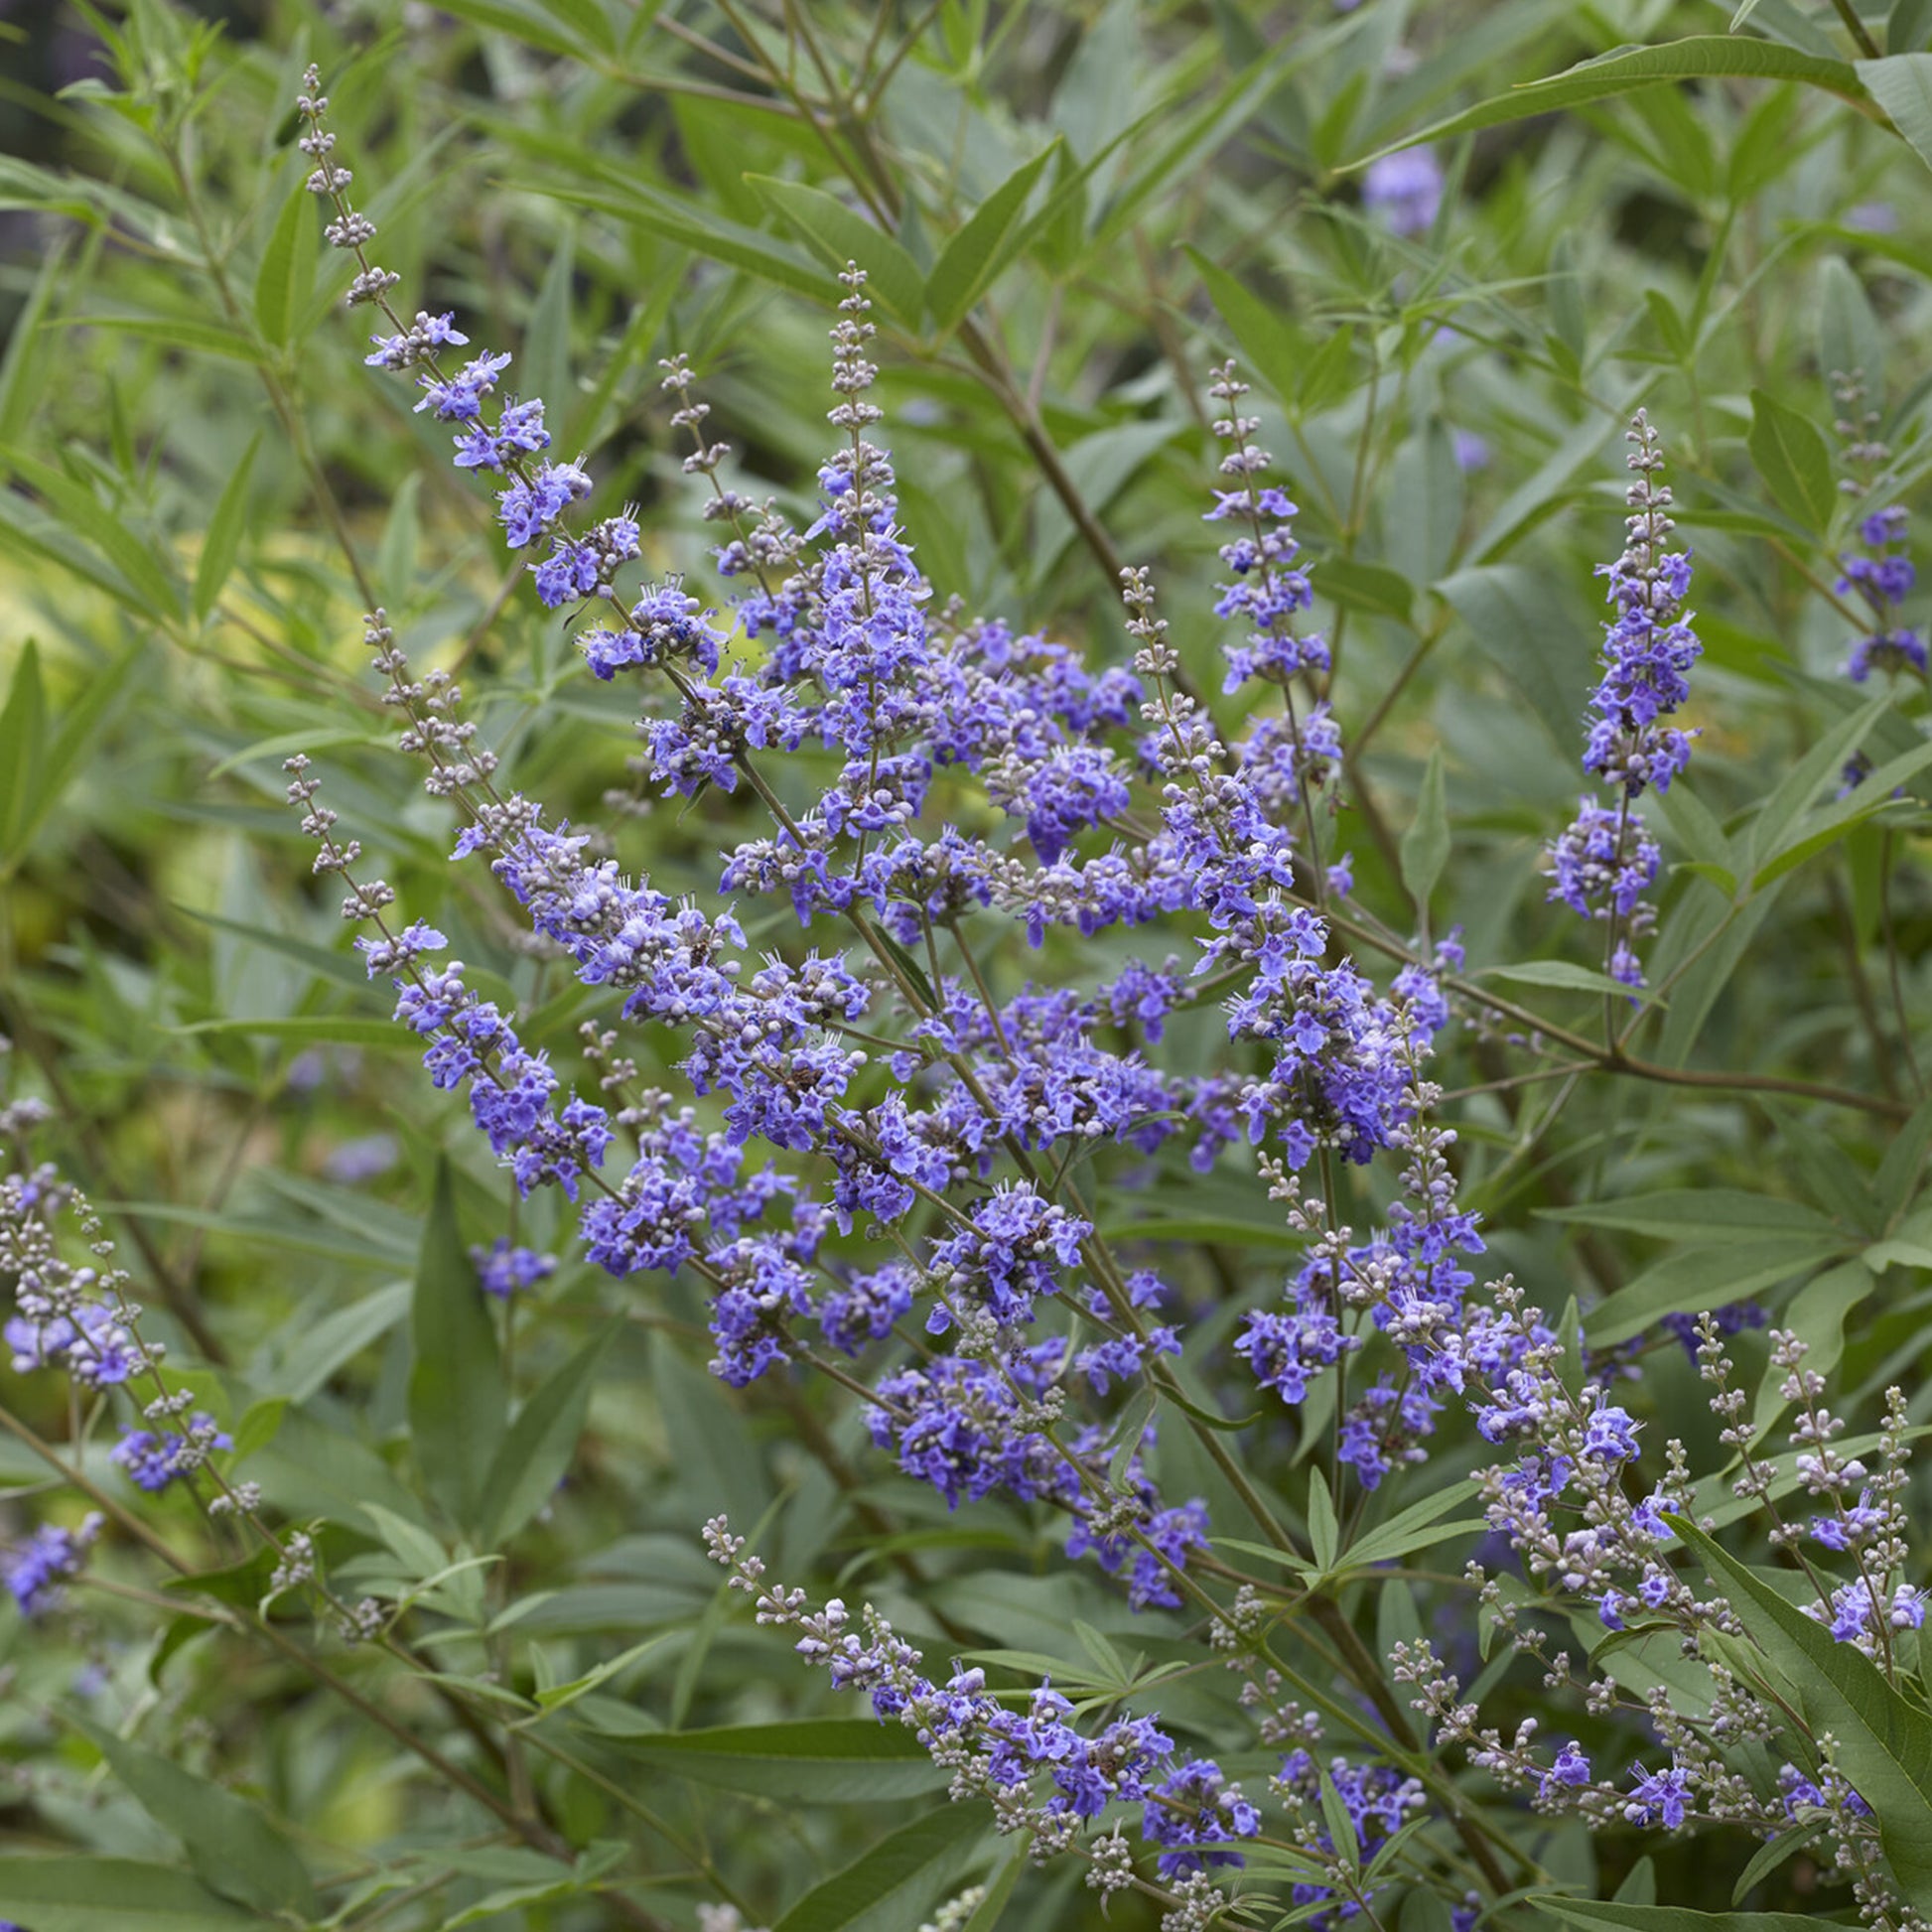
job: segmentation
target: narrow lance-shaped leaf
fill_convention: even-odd
[[[918,267],[897,240],[825,192],[803,184],[753,174],[744,178],[775,209],[829,268],[838,273],[852,260],[868,273],[868,293],[889,316],[916,331],[924,305],[923,281]]]
[[[617,1316],[592,1336],[533,1393],[500,1443],[483,1486],[480,1532],[483,1545],[493,1548],[518,1531],[542,1507],[566,1473],[583,1431],[597,1370],[625,1323]]]
[[[1427,927],[1430,897],[1448,860],[1450,840],[1447,811],[1443,756],[1439,746],[1432,748],[1419,792],[1415,818],[1403,836],[1399,854],[1403,882],[1415,903],[1418,915]]]
[[[250,442],[221,491],[198,562],[191,601],[196,620],[206,621],[233,569],[251,502],[250,487],[252,468],[260,440],[259,432]]]
[[[1754,465],[1779,505],[1809,530],[1822,533],[1830,523],[1838,498],[1830,450],[1824,436],[1809,419],[1760,389],[1752,390],[1752,422],[1747,442]]]
[[[1803,81],[1861,103],[1865,99],[1860,72],[1849,63],[1815,57],[1774,42],[1723,36],[1696,36],[1659,46],[1617,50],[1537,81],[1523,84],[1420,130],[1349,165],[1353,169],[1402,148],[1562,109],[1581,106],[1647,87],[1709,77],[1754,77]]]
[[[483,1292],[463,1247],[456,1215],[452,1173],[447,1158],[439,1163],[432,1207],[425,1226],[412,1303],[412,1330],[415,1352],[408,1393],[408,1415],[417,1459],[434,1495],[460,1524],[476,1527],[489,1471],[503,1434],[506,1399],[495,1334]]]
[[[1801,1928],[1817,1926],[1815,1919],[1802,1915],[1773,1912],[1755,1913],[1730,1912],[1709,1913],[1683,1907],[1628,1902],[1573,1899],[1539,1893],[1523,1901],[1563,1923],[1591,1932],[1800,1932]]]
[[[983,1807],[974,1803],[948,1804],[917,1818],[882,1840],[856,1862],[806,1894],[778,1922],[773,1932],[897,1932],[919,1923],[950,1890],[974,1859],[991,1822]]]
[[[164,1829],[181,1841],[202,1880],[220,1894],[265,1912],[293,1911],[308,1919],[320,1910],[309,1873],[289,1843],[258,1808],[236,1794],[196,1775],[166,1756],[117,1734],[75,1713],[69,1719],[99,1750],[119,1782]]]
[[[935,1765],[908,1730],[864,1717],[780,1722],[764,1725],[724,1726],[629,1737],[615,1747],[646,1764],[654,1776],[672,1774],[741,1794],[794,1802],[877,1803],[922,1795],[944,1787],[949,1774]]]
[[[38,644],[29,637],[17,662],[5,708],[0,711],[0,871],[9,870],[20,855],[21,833],[38,793],[47,736],[45,699]]]
[[[1856,69],[1859,78],[1885,113],[1896,131],[1928,166],[1932,166],[1932,53],[1908,52],[1857,63]]]
[[[314,280],[318,250],[315,234],[314,197],[308,192],[305,176],[296,182],[269,237],[258,269],[254,291],[255,320],[264,338],[273,345],[287,345],[291,339],[296,321],[306,308]]]
[[[1027,199],[1059,145],[1055,142],[1016,170],[985,200],[949,239],[926,280],[925,302],[941,332],[949,332],[959,324],[1010,257],[1006,246],[1021,224]]]
[[[93,1856],[28,1856],[0,1857],[0,1913],[42,1932],[267,1932],[281,1922],[225,1901],[190,1873],[165,1864]]]

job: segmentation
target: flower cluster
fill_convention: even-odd
[[[1152,1718],[1117,1717],[1091,1735],[1075,1726],[1071,1701],[1042,1682],[1015,1709],[990,1689],[984,1668],[957,1668],[943,1682],[926,1675],[923,1656],[868,1605],[856,1630],[845,1602],[835,1597],[814,1611],[801,1590],[763,1584],[763,1566],[719,1517],[705,1528],[706,1548],[731,1574],[732,1587],[756,1597],[758,1621],[798,1630],[795,1650],[808,1664],[825,1669],[834,1688],[866,1693],[876,1716],[910,1729],[938,1765],[952,1774],[951,1796],[989,1798],[1000,1831],[1029,1833],[1036,1857],[1077,1847],[1111,1805],[1140,1805],[1140,1831],[1162,1878],[1182,1878],[1211,1866],[1240,1866],[1243,1859],[1234,1844],[1260,1833],[1260,1812],[1209,1758],[1182,1756],[1172,1736]]]
[[[96,1539],[104,1520],[98,1512],[91,1512],[74,1529],[43,1524],[24,1542],[0,1558],[0,1575],[22,1614],[34,1615],[58,1606],[63,1596],[62,1585],[79,1573],[89,1547]]]
[[[1893,678],[1907,670],[1924,679],[1927,671],[1927,646],[1917,629],[1897,622],[1897,611],[1916,584],[1916,571],[1905,551],[1907,512],[1896,504],[1864,514],[1857,526],[1862,549],[1840,555],[1841,576],[1834,587],[1841,597],[1855,597],[1869,615],[1872,628],[1854,643],[1846,671],[1854,682],[1864,683],[1875,669]]]
[[[1626,986],[1639,987],[1644,977],[1632,943],[1654,924],[1654,909],[1643,897],[1655,878],[1662,855],[1633,806],[1645,789],[1663,792],[1688,761],[1691,734],[1666,722],[1689,697],[1688,673],[1702,649],[1684,607],[1691,576],[1689,556],[1666,548],[1672,529],[1670,488],[1657,481],[1664,464],[1656,433],[1641,409],[1627,438],[1635,446],[1627,462],[1636,477],[1626,492],[1628,544],[1615,563],[1601,568],[1617,616],[1605,627],[1601,678],[1590,700],[1591,721],[1583,762],[1611,791],[1612,804],[1586,795],[1574,822],[1549,848],[1550,898],[1561,899],[1582,916],[1607,923],[1605,971]]]
[[[1458,1417],[1489,1453],[1476,1478],[1487,1527],[1522,1577],[1471,1580],[1494,1626],[1564,1682],[1523,1604],[1561,1603],[1632,1645],[1655,1623],[1690,1644],[1725,1614],[1696,1589],[1671,1524],[1693,1496],[1686,1456],[1616,1399],[1636,1350],[1576,1357],[1509,1278],[1476,1290],[1484,1232],[1458,1199],[1430,1057],[1454,1000],[1470,1010],[1459,941],[1402,943],[1352,905],[1348,859],[1325,852],[1343,768],[1329,640],[1305,621],[1315,593],[1235,371],[1216,369],[1223,692],[1241,701],[1242,735],[1226,743],[1138,569],[1123,574],[1132,661],[1102,666],[935,595],[901,523],[894,461],[873,442],[874,334],[864,273],[849,265],[832,334],[832,442],[811,516],[731,489],[688,362],[663,364],[671,426],[688,436],[730,609],[641,576],[641,531],[630,507],[597,520],[589,465],[553,461],[541,400],[500,393],[509,356],[471,348],[451,315],[400,317],[327,149],[315,182],[385,325],[367,361],[414,378],[417,409],[452,424],[456,468],[495,478],[498,522],[543,608],[568,612],[589,675],[637,695],[642,777],[715,813],[724,844],[714,890],[677,897],[499,779],[446,675],[415,675],[378,610],[365,633],[431,790],[463,814],[452,858],[488,867],[541,950],[605,1003],[577,1064],[468,983],[439,931],[395,920],[297,759],[289,792],[402,1020],[521,1190],[556,1186],[583,1254],[617,1280],[675,1274],[703,1288],[716,1375],[736,1387],[820,1370],[860,1397],[872,1451],[945,1500],[1054,1518],[1135,1610],[1197,1612],[1244,1669],[1266,1660],[1272,1596],[1210,1544],[1208,1511],[1173,1437],[1187,1431],[1294,1570],[1303,1559],[1174,1360],[1199,1310],[1136,1252],[1133,1196],[1156,1167],[1258,1165],[1297,1252],[1277,1303],[1244,1307],[1185,1369],[1205,1379],[1233,1361],[1296,1416],[1352,1527]],[[1258,1807],[1151,1718],[1086,1725],[1051,1684],[1002,1696],[976,1668],[937,1678],[882,1617],[769,1589],[720,1523],[712,1551],[837,1687],[863,1690],[1011,1829],[1089,1858],[1096,1888],[1168,1886],[1173,1926],[1208,1923],[1213,1872],[1261,1832]],[[1659,854],[1635,805],[1683,771],[1691,736],[1675,724],[1698,652],[1654,431],[1637,415],[1627,523],[1583,764],[1603,787],[1551,849],[1552,897],[1604,923],[1607,971],[1635,987]],[[1822,1808],[1858,1860],[1870,1836],[1831,1763],[1810,1764],[1750,1810],[1725,1747],[1780,1734],[1763,1702],[1725,1676],[1710,1724],[1597,1679],[1591,1709],[1641,1720],[1669,1753],[1601,1776],[1577,1740],[1551,1756],[1486,1730],[1425,1648],[1405,1665],[1438,1728],[1540,1809],[1665,1829]],[[1878,1469],[1845,1453],[1789,1336],[1774,1332],[1802,1484],[1819,1499],[1816,1616],[1888,1669],[1924,1610],[1902,1571],[1902,1410]],[[1314,1734],[1266,1719],[1264,1741],[1294,1746],[1273,1785],[1308,1872],[1297,1903],[1339,1921],[1366,1907],[1363,1873],[1442,1788],[1379,1707],[1355,1756],[1315,1761]],[[1689,1334],[1755,1507],[1774,1487],[1717,1365],[1747,1310]],[[486,1293],[530,1288],[551,1263],[504,1240],[474,1254]],[[1394,187],[1370,183],[1397,228],[1426,226],[1441,183]],[[675,1068],[678,1096],[646,1086],[620,1046],[621,1021]],[[1347,1167],[1393,1170],[1358,1229],[1343,1219]],[[1140,1807],[1140,1853],[1102,1825],[1111,1807]],[[1888,526],[1870,586],[1900,582]],[[1203,1056],[1199,1034],[1219,1000],[1226,1043]],[[1076,935],[1105,966],[1069,971]],[[1350,942],[1398,962],[1378,979]]]

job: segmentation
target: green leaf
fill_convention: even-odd
[[[1775,1232],[1830,1240],[1839,1234],[1829,1218],[1802,1202],[1728,1187],[1666,1189],[1578,1206],[1534,1210],[1539,1218],[1628,1231],[1671,1239],[1716,1239],[1733,1229],[1739,1235],[1767,1236]]]
[[[808,1892],[779,1919],[772,1932],[900,1932],[919,1923],[950,1891],[975,1859],[990,1822],[978,1803],[947,1804],[919,1817],[883,1839],[852,1864]]]
[[[1123,1411],[1114,1440],[1114,1451],[1108,1467],[1107,1480],[1110,1488],[1125,1488],[1127,1481],[1127,1474],[1134,1457],[1143,1449],[1146,1432],[1157,1411],[1160,1395],[1158,1387],[1150,1381],[1140,1390]]]
[[[1159,418],[1116,423],[1079,439],[1062,454],[1063,469],[1094,515],[1103,512],[1157,453],[1174,439],[1182,427],[1177,419]],[[1060,561],[1076,535],[1075,526],[1056,494],[1040,491],[1030,555],[1033,582],[1042,585],[1050,583]]]
[[[1886,23],[1886,52],[1893,55],[1915,52],[1932,33],[1932,0],[1892,0]]]
[[[296,1405],[306,1401],[345,1364],[401,1322],[409,1309],[410,1285],[399,1281],[311,1321],[307,1308],[299,1309],[295,1320],[266,1346],[264,1360],[258,1360],[250,1370],[253,1383],[285,1394]]]
[[[920,270],[897,240],[831,195],[806,185],[750,173],[744,178],[836,275],[854,260],[868,275],[867,290],[886,313],[916,333],[924,308],[924,286]]]
[[[289,1911],[309,1919],[320,1910],[308,1871],[290,1845],[259,1808],[228,1790],[192,1773],[177,1762],[69,1711],[66,1718],[99,1749],[118,1781],[162,1827],[181,1842],[202,1881],[223,1896],[266,1913]]]
[[[1820,370],[1829,378],[1836,375],[1862,374],[1868,396],[1879,397],[1883,392],[1883,333],[1858,274],[1842,257],[1831,256],[1820,266],[1818,346]]]
[[[1932,165],[1932,54],[1908,52],[1856,63],[1857,76],[1883,110],[1896,131],[1927,165]]]
[[[1314,591],[1342,608],[1411,623],[1415,594],[1408,580],[1398,572],[1383,565],[1332,555],[1313,568],[1312,577]]]
[[[646,1657],[683,1638],[683,1631],[672,1630],[659,1633],[607,1660],[579,1678],[538,1691],[535,1699],[543,1714],[565,1708],[597,1690],[615,1678],[630,1670]]]
[[[1758,1882],[1818,1836],[1820,1825],[1815,1821],[1795,1826],[1761,1846],[1740,1873],[1733,1887],[1731,1898],[1733,1907],[1741,1902]]]
[[[171,349],[196,351],[258,364],[268,359],[264,351],[242,332],[192,318],[143,312],[115,314],[102,313],[62,318],[50,327],[103,329],[159,342]]]
[[[1893,793],[1932,764],[1932,741],[1927,741],[1868,772],[1848,795],[1823,807],[1816,815],[1798,821],[1753,875],[1753,888],[1763,888],[1844,836],[1848,831],[1894,803]]]
[[[1723,1247],[1688,1248],[1647,1269],[1589,1311],[1584,1325],[1585,1337],[1593,1348],[1605,1348],[1640,1334],[1666,1314],[1714,1311],[1829,1260],[1844,1247],[1840,1238],[1809,1239],[1786,1235],[1762,1240],[1730,1240]]]
[[[35,380],[37,350],[46,314],[55,293],[67,285],[66,269],[69,235],[57,232],[45,249],[43,265],[22,308],[12,322],[4,354],[0,354],[0,444],[14,439],[22,431],[44,386]]]
[[[1032,1863],[1027,1845],[1023,1842],[1009,1857],[992,1879],[961,1932],[994,1932],[1006,1907],[1021,1878]]]
[[[1419,792],[1415,818],[1401,839],[1399,856],[1402,880],[1427,930],[1430,897],[1449,856],[1450,840],[1448,820],[1442,750],[1439,745],[1432,748]]]
[[[1879,695],[1842,719],[1796,762],[1766,800],[1750,828],[1747,864],[1741,869],[1750,877],[1765,862],[1782,850],[1789,828],[1828,779],[1835,779],[1889,705],[1889,699]]]
[[[572,31],[594,52],[614,58],[618,51],[616,38],[610,19],[598,0],[539,0],[545,11]]]
[[[1435,587],[1468,628],[1479,649],[1494,662],[1536,712],[1558,746],[1568,754],[1581,742],[1585,700],[1591,681],[1587,648],[1550,620],[1562,602],[1542,575],[1522,566],[1502,564],[1473,567],[1452,575]]]
[[[571,223],[563,222],[557,243],[525,325],[523,366],[530,393],[543,397],[559,432],[572,423],[578,396],[573,377],[571,331],[574,297],[575,246]],[[384,582],[407,581],[409,572],[383,572]]]
[[[236,1425],[233,1434],[232,1459],[236,1463],[272,1443],[290,1405],[290,1398],[278,1394],[251,1403]]]
[[[1779,1913],[1704,1912],[1682,1907],[1564,1898],[1551,1894],[1530,1894],[1524,1901],[1549,1915],[1589,1932],[1799,1932],[1800,1927],[1816,1928],[1816,1919],[1803,1915]]]
[[[1369,1565],[1406,1555],[1423,1546],[1424,1534],[1451,1509],[1467,1501],[1476,1493],[1473,1478],[1462,1478],[1406,1509],[1358,1538],[1345,1554],[1349,1565]],[[1452,1526],[1458,1533],[1467,1526],[1459,1524]]]
[[[439,1161],[432,1206],[425,1228],[412,1301],[413,1363],[408,1390],[409,1427],[419,1466],[436,1498],[459,1524],[474,1529],[480,1517],[486,1479],[504,1433],[506,1398],[494,1329],[475,1271],[463,1246],[456,1214],[452,1172],[447,1157]]]
[[[1574,1403],[1581,1404],[1584,1398],[1585,1365],[1580,1307],[1574,1294],[1568,1299],[1557,1331],[1558,1357],[1555,1371]]]
[[[1752,422],[1747,441],[1754,465],[1779,506],[1810,531],[1821,534],[1830,524],[1838,499],[1830,448],[1823,434],[1812,421],[1760,389],[1751,390]]]
[[[1620,48],[1543,79],[1518,86],[1408,135],[1402,140],[1349,164],[1349,172],[1400,149],[1566,108],[1577,107],[1648,87],[1707,77],[1754,77],[1802,81],[1862,103],[1861,73],[1851,64],[1819,58],[1770,41],[1699,35],[1656,47]]]
[[[82,537],[105,557],[136,595],[138,609],[144,606],[148,617],[180,618],[184,607],[171,570],[128,525],[106,509],[89,490],[63,472],[11,448],[5,452],[5,464],[33,488],[63,525]]]
[[[1900,1888],[1920,1914],[1932,1910],[1932,1718],[1908,1704],[1854,1645],[1839,1642],[1688,1520],[1669,1516],[1668,1522],[1725,1589],[1746,1633],[1776,1669],[1796,1687],[1809,1734],[1831,1731],[1838,1741],[1837,1768],[1873,1810],[1882,1845]]]
[[[183,1035],[256,1035],[294,1041],[349,1044],[365,1046],[394,1046],[400,1042],[395,1023],[345,1016],[304,1016],[285,1018],[249,1018],[209,1020],[161,1029],[168,1034]]]
[[[1325,1574],[1333,1569],[1338,1551],[1338,1525],[1334,1505],[1324,1476],[1317,1466],[1311,1470],[1307,1509],[1308,1527],[1311,1554],[1318,1570]]]
[[[47,746],[47,717],[38,643],[29,637],[15,667],[6,706],[0,713],[0,872],[9,871],[24,853],[27,831],[40,793],[42,765]]]
[[[189,1873],[166,1865],[114,1858],[0,1856],[0,1913],[31,1924],[34,1932],[228,1932],[234,1928],[269,1928],[273,1921],[218,1897]]]
[[[1565,961],[1529,961],[1481,969],[1471,977],[1610,996],[1622,1001],[1633,1000],[1640,1004],[1666,1004],[1642,988],[1632,989],[1599,970]]]
[[[1932,1151],[1932,1099],[1928,1099],[1916,1110],[1905,1126],[1896,1133],[1882,1160],[1873,1184],[1879,1208],[1888,1226],[1901,1212],[1914,1193],[1928,1153]]]
[[[738,1793],[799,1803],[883,1803],[943,1789],[949,1775],[935,1766],[911,1733],[897,1725],[851,1719],[786,1721],[769,1725],[687,1730],[626,1738],[621,1747],[624,1755],[637,1756],[661,1774],[673,1774]]]
[[[197,566],[190,607],[198,621],[205,621],[218,599],[235,562],[251,503],[250,484],[252,466],[260,441],[259,431],[252,439],[222,490],[211,519]]]
[[[318,251],[314,197],[306,188],[306,169],[297,181],[278,217],[262,255],[254,286],[254,314],[262,335],[270,343],[284,347],[290,344],[296,321],[306,309],[314,283]]]
[[[956,328],[1011,258],[1009,246],[1020,229],[1027,200],[1060,144],[1056,140],[1006,178],[949,238],[925,281],[925,303],[942,334]]]
[[[555,184],[539,184],[539,191],[556,201],[597,210],[692,250],[701,257],[749,272],[767,282],[824,304],[836,300],[837,288],[815,264],[756,228],[737,222],[716,211],[638,183],[627,184],[622,195],[588,191]]]
[[[1333,1852],[1350,1871],[1358,1872],[1360,1868],[1360,1842],[1355,1824],[1341,1798],[1328,1769],[1324,1766],[1318,1769],[1320,1806],[1327,1826]]]
[[[556,54],[581,57],[583,49],[572,37],[517,0],[448,0],[446,11],[481,26],[505,33],[529,45]]]
[[[569,1467],[584,1427],[596,1375],[604,1357],[626,1323],[617,1316],[595,1333],[531,1395],[521,1408],[492,1459],[483,1492],[480,1537],[485,1547],[494,1548],[518,1532],[548,1500]]]
[[[1247,361],[1286,405],[1295,398],[1301,378],[1304,350],[1293,328],[1276,309],[1251,292],[1229,272],[1190,246],[1184,250]]]

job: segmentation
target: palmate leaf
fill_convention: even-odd
[[[1813,1736],[1828,1730],[1837,1738],[1837,1767],[1874,1812],[1883,1848],[1899,1886],[1918,1912],[1932,1911],[1932,1717],[1907,1702],[1854,1645],[1839,1642],[1686,1518],[1666,1518],[1725,1590],[1743,1628],[1778,1673],[1796,1687],[1807,1728]]]

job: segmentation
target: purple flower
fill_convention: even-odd
[[[1634,1437],[1638,1426],[1624,1409],[1607,1405],[1599,1392],[1597,1406],[1587,1420],[1585,1430],[1584,1453],[1605,1461],[1635,1458],[1640,1453]]]
[[[1688,761],[1691,735],[1664,722],[1689,696],[1688,672],[1702,651],[1684,607],[1690,584],[1690,558],[1664,548],[1673,529],[1670,489],[1656,481],[1664,462],[1645,412],[1639,410],[1626,440],[1636,446],[1627,463],[1636,476],[1626,492],[1628,542],[1620,559],[1600,569],[1617,616],[1605,628],[1601,678],[1590,700],[1591,717],[1583,763],[1612,791],[1612,805],[1585,796],[1574,821],[1549,849],[1550,899],[1562,899],[1581,915],[1609,923],[1609,972],[1626,986],[1642,986],[1642,971],[1630,940],[1650,930],[1655,911],[1642,897],[1656,876],[1661,854],[1634,808],[1634,801],[1647,787],[1663,792]]]
[[[1926,643],[1916,629],[1896,624],[1893,615],[1916,584],[1915,567],[1902,552],[1908,517],[1903,507],[1892,505],[1868,513],[1860,520],[1859,535],[1866,554],[1851,553],[1840,556],[1841,575],[1835,587],[1840,596],[1856,596],[1868,612],[1873,628],[1854,644],[1846,669],[1853,682],[1864,683],[1875,668],[1891,676],[1909,670],[1923,676],[1927,669]]]
[[[554,1256],[537,1253],[523,1246],[511,1244],[507,1237],[500,1237],[487,1249],[473,1245],[469,1251],[483,1293],[505,1301],[519,1291],[527,1292],[555,1273],[557,1261]]]
[[[218,1429],[211,1417],[198,1411],[192,1418],[188,1434],[158,1434],[141,1428],[127,1432],[109,1453],[139,1488],[156,1493],[200,1466],[210,1449],[232,1449],[232,1438]]]
[[[1563,1747],[1544,1776],[1540,1788],[1540,1794],[1547,1799],[1561,1787],[1580,1787],[1590,1782],[1592,1775],[1591,1764],[1576,1739],[1572,1739]]]
[[[61,1586],[78,1572],[105,1519],[93,1512],[73,1531],[52,1525],[42,1525],[25,1542],[15,1547],[0,1564],[0,1574],[23,1614],[33,1616],[57,1605],[62,1597]]]
[[[1690,1772],[1675,1767],[1661,1772],[1645,1773],[1641,1766],[1633,1766],[1631,1774],[1637,1781],[1630,1799],[1623,1808],[1624,1820],[1635,1825],[1661,1823],[1667,1830],[1677,1830],[1685,1822],[1691,1796]]]
[[[1411,148],[1376,160],[1365,170],[1362,185],[1363,207],[1380,215],[1397,234],[1414,237],[1429,230],[1435,222],[1441,206],[1445,187],[1442,169],[1433,151],[1426,146]]]

